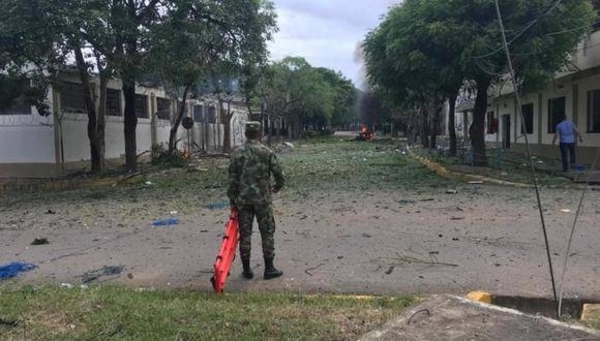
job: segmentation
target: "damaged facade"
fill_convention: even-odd
[[[89,169],[90,150],[87,132],[87,116],[83,96],[83,87],[77,75],[67,73],[61,77],[60,87],[49,89],[47,99],[51,115],[43,116],[33,107],[26,105],[16,105],[9,109],[0,112],[0,178],[23,177],[55,177],[63,175],[72,170]],[[179,104],[162,89],[140,86],[136,86],[136,114],[138,118],[136,133],[138,155],[150,151],[154,145],[168,145],[170,130]],[[182,127],[178,128],[179,149],[214,151],[220,150],[223,144],[224,127],[220,118],[220,107],[217,98],[188,99],[185,115],[194,118],[195,125],[189,132]],[[124,99],[120,80],[113,79],[108,83],[107,98],[105,140],[106,147],[105,156],[108,161],[123,162],[125,146],[124,135]],[[248,112],[243,102],[232,101],[230,109],[233,114],[230,122],[231,128],[231,146],[239,146],[245,142],[243,126],[248,119]],[[98,86],[94,86],[98,98]]]

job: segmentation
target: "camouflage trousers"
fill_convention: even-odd
[[[273,213],[273,209],[271,205],[264,206],[245,206],[239,207],[240,244],[239,248],[240,252],[240,257],[243,259],[249,259],[251,252],[251,241],[253,230],[253,226],[254,216],[257,219],[262,241],[263,254],[264,258],[273,258],[275,254],[274,236],[275,228],[276,228]]]

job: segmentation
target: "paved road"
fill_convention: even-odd
[[[387,294],[413,293],[464,293],[478,288],[501,294],[515,294],[533,296],[550,296],[551,289],[538,214],[530,190],[503,187],[463,185],[455,195],[445,194],[444,188],[402,193],[392,192],[366,193],[352,192],[310,193],[302,200],[283,193],[276,202],[278,228],[276,236],[277,250],[276,264],[286,273],[282,279],[266,282],[261,279],[246,281],[241,278],[239,262],[234,265],[227,289],[236,291],[272,289],[311,292],[316,291]],[[177,208],[177,203],[149,197],[141,201],[116,200],[109,198],[82,198],[80,202],[31,202],[11,206],[0,213],[0,264],[20,260],[36,263],[40,268],[20,277],[17,283],[80,283],[85,272],[107,266],[122,264],[125,268],[121,277],[100,278],[136,287],[186,287],[210,291],[209,277],[227,217],[227,210],[180,210],[176,215],[182,220],[178,226],[157,228],[148,224],[158,211],[167,212]],[[564,289],[569,296],[600,297],[600,230],[598,226],[599,192],[591,192],[586,202],[570,257],[570,269]],[[561,266],[578,193],[547,189],[543,191],[553,258],[557,271]],[[262,270],[259,235],[255,233],[252,263],[259,275]],[[28,245],[37,237],[47,237],[51,244],[39,246]],[[51,207],[57,214],[45,214]]]

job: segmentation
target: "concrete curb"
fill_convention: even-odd
[[[531,185],[506,181],[496,179],[482,176],[464,173],[457,172],[448,170],[448,169],[440,164],[433,161],[425,157],[419,155],[415,153],[411,150],[407,151],[409,156],[434,172],[439,176],[452,179],[463,180],[483,181],[499,185],[516,187],[521,188],[533,188],[533,186]]]
[[[135,177],[129,178],[111,178],[113,177],[94,180],[20,180],[14,181],[0,180],[0,193],[17,192],[26,192],[31,193],[39,191],[60,191],[80,189],[94,189],[106,187],[113,187],[122,184],[129,184],[135,181]]]
[[[421,340],[446,339],[450,340],[485,339],[512,340],[511,336],[517,336],[517,340],[547,340],[547,335],[554,335],[551,340],[578,339],[586,339],[595,340],[600,336],[600,332],[580,325],[566,323],[538,315],[528,314],[518,310],[473,301],[466,298],[452,295],[433,295],[421,304],[406,311],[382,326],[363,335],[359,340],[364,341]],[[552,328],[544,334],[534,334]],[[485,334],[490,330],[493,334]],[[514,330],[506,330],[507,327]],[[558,330],[559,335],[554,334]]]

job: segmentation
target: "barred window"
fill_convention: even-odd
[[[204,107],[201,105],[195,105],[194,108],[194,121],[197,123],[203,122],[204,120]]]
[[[525,126],[523,126],[521,121],[519,119],[519,121],[521,125],[521,133],[523,134],[527,133],[528,134],[533,134],[533,129],[534,111],[534,107],[533,103],[528,104],[522,105],[522,112],[525,123]]]
[[[111,116],[121,116],[121,103],[120,92],[119,90],[111,89],[107,89],[106,100],[106,115]]]
[[[213,124],[217,123],[216,120],[216,107],[212,106],[210,107],[208,107],[208,114],[207,112],[208,123]]]
[[[157,98],[157,115],[158,119],[169,120],[171,119],[171,102],[169,99],[161,98]]]
[[[60,89],[60,95],[62,111],[66,113],[86,114],[87,112],[84,99],[84,89],[82,84],[73,83],[69,82],[63,82]]]
[[[588,106],[587,110],[588,114],[588,121],[587,132],[600,132],[600,90],[594,90],[588,92]]]
[[[139,118],[149,118],[148,111],[147,100],[147,96],[145,95],[136,95],[135,100],[135,109],[136,117]]]
[[[31,105],[28,104],[25,96],[22,95],[15,99],[12,104],[10,108],[0,108],[0,115],[31,115]]]
[[[561,122],[561,119],[565,116],[566,110],[566,97],[560,97],[558,98],[548,99],[548,133],[551,134],[555,133],[557,124]]]

